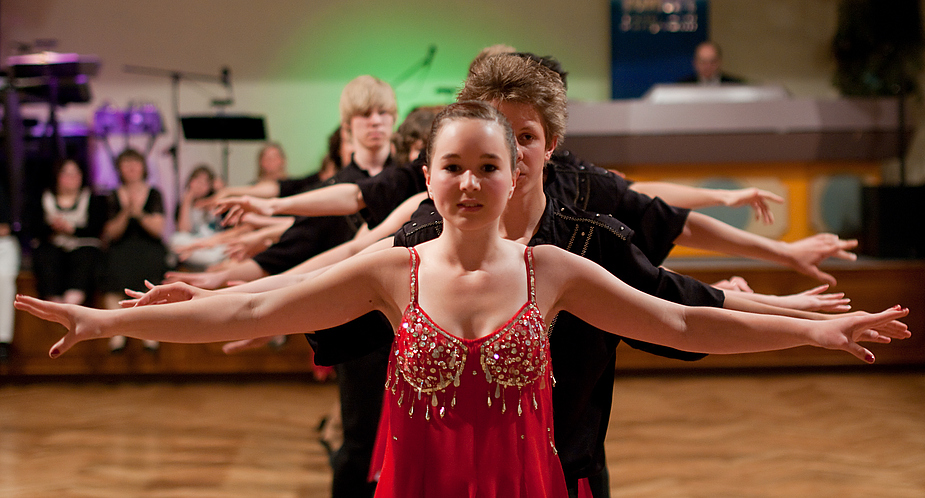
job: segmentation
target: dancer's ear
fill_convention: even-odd
[[[430,188],[430,182],[431,180],[429,166],[427,165],[422,165],[422,170],[425,178],[425,182],[428,195],[429,199],[434,199]]]
[[[545,155],[545,159],[548,160],[550,159],[553,153],[557,146],[558,142],[558,138],[556,136],[551,142],[547,143],[547,145]]]
[[[519,173],[519,168],[515,167],[513,171],[512,180],[512,186],[508,198],[511,199],[516,189],[517,177],[518,179]]]

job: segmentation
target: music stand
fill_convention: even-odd
[[[223,115],[219,116],[188,116],[180,118],[185,140],[215,140],[222,141],[223,148],[222,177],[224,181],[228,182],[228,159],[229,153],[228,142],[232,140],[239,141],[261,141],[266,140],[266,130],[264,118],[260,116],[230,115]]]

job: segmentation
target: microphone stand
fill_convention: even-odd
[[[399,86],[421,69],[428,68],[432,63],[437,49],[437,45],[430,45],[427,53],[422,60],[415,64],[395,79],[391,86],[396,89]]]
[[[171,79],[173,113],[175,122],[173,143],[167,152],[171,156],[175,179],[175,192],[178,200],[182,194],[181,189],[182,182],[180,178],[179,157],[180,136],[181,124],[179,112],[179,93],[180,81],[184,79],[193,81],[216,82],[230,87],[228,68],[222,70],[220,76],[198,73],[185,72],[131,65],[126,65],[122,68],[125,73],[160,77],[167,77]]]

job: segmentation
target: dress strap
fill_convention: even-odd
[[[420,258],[414,247],[408,247],[410,258],[410,292],[411,302],[416,305],[417,304],[418,284],[418,270],[420,262]]]
[[[536,304],[535,283],[535,276],[533,264],[533,247],[528,246],[525,250],[525,257],[527,273],[528,296],[531,304]]]

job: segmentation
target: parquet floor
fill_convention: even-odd
[[[622,377],[617,381],[608,450],[614,498],[763,497],[925,497],[925,372],[875,373],[813,373],[758,375]],[[185,382],[177,383],[54,383],[0,384],[0,498],[150,497],[207,498],[270,497],[328,497],[330,473],[326,457],[314,428],[336,398],[335,386],[293,382]]]
[[[609,433],[608,455],[614,496],[624,498],[707,498],[852,497],[925,498],[925,374],[798,374],[794,375],[619,379]]]

